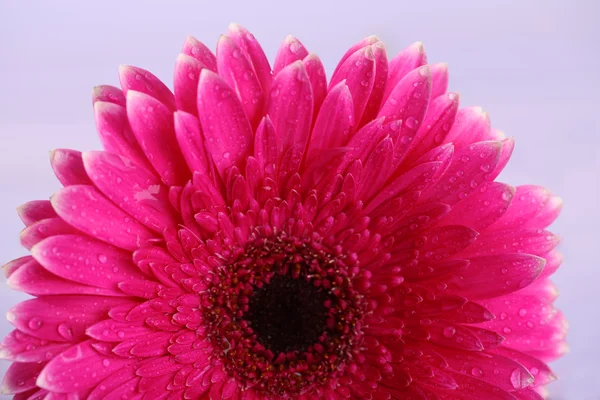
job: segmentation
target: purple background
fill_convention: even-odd
[[[450,62],[450,90],[461,92],[461,105],[480,105],[491,114],[493,124],[517,140],[514,156],[500,179],[513,184],[537,183],[547,186],[565,200],[563,214],[553,229],[565,239],[561,246],[566,263],[554,278],[562,292],[558,304],[570,320],[570,354],[553,365],[561,380],[551,385],[553,399],[584,400],[600,399],[600,390],[596,377],[600,359],[599,264],[598,249],[600,245],[598,200],[600,193],[599,111],[600,29],[597,23],[600,7],[596,1],[376,1],[231,1],[227,2],[105,1],[94,2],[1,0],[0,5],[0,203],[0,264],[27,253],[19,244],[18,232],[23,228],[14,208],[27,200],[48,198],[59,186],[49,167],[48,150],[65,147],[85,150],[98,148],[90,99],[92,86],[104,83],[118,85],[117,65],[130,63],[148,69],[167,82],[171,82],[173,64],[186,35],[191,34],[212,47],[231,21],[242,23],[258,37],[271,60],[284,37],[290,32],[300,38],[309,50],[320,55],[329,74],[346,48],[366,35],[375,34],[385,41],[391,55],[416,40],[424,41],[431,62],[444,61]],[[0,314],[26,297],[2,286]],[[10,332],[10,324],[0,321],[0,336]],[[0,376],[9,364],[1,361]]]

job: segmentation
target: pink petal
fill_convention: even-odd
[[[422,163],[395,178],[391,179],[390,183],[386,186],[370,201],[364,211],[368,212],[374,210],[382,204],[404,193],[414,190],[423,190],[435,183],[435,178],[438,173],[444,164],[442,160]],[[447,157],[452,157],[451,152]]]
[[[556,247],[560,240],[557,236],[548,231],[528,228],[530,229],[520,229],[497,231],[490,232],[480,236],[477,241],[466,251],[464,256],[474,256],[513,253],[523,253],[530,254],[542,257]]]
[[[381,41],[376,35],[371,35],[358,42],[351,47],[346,52],[342,57],[334,70],[333,75],[337,74],[339,70],[348,58],[360,50],[377,43]]]
[[[201,42],[191,36],[187,36],[185,40],[183,48],[182,53],[193,58],[197,60],[202,64],[204,68],[207,68],[213,72],[217,72],[216,58],[209,48]]]
[[[444,94],[447,90],[449,77],[448,70],[448,63],[438,63],[430,65],[432,77],[432,89],[431,98],[435,99]]]
[[[501,140],[502,146],[502,151],[500,155],[499,160],[495,168],[490,174],[487,179],[493,181],[502,171],[507,164],[513,152],[515,143],[513,138],[508,138],[504,139],[499,137],[497,140]]]
[[[78,233],[76,229],[69,225],[60,218],[50,218],[41,220],[34,223],[23,230],[20,235],[20,239],[21,243],[25,248],[29,249],[34,245],[47,237],[62,234]]]
[[[68,343],[64,343],[50,342],[44,339],[40,339],[24,333],[18,330],[14,330],[5,337],[0,345],[0,356],[5,359],[18,362],[27,363],[37,363],[42,366],[45,362],[59,354],[72,345]]]
[[[115,297],[68,295],[58,295],[56,296],[45,296],[21,302],[10,310],[7,315],[7,319],[17,328],[26,333],[39,338],[60,342],[76,342],[84,339],[86,328],[101,320],[106,319],[111,308],[118,305],[132,302]]]
[[[461,274],[451,278],[447,288],[449,292],[472,299],[482,299],[500,296],[523,288],[531,284],[541,273],[545,264],[545,259],[527,254],[505,254],[499,255],[470,258],[470,263],[467,269]]]
[[[136,165],[125,158],[106,152],[95,151],[83,153],[83,161],[85,168],[93,183],[108,199],[149,228],[160,234],[165,228],[176,226],[174,211],[168,201],[168,188],[153,174],[142,167]]]
[[[495,223],[491,228],[500,230],[503,229],[515,229],[521,227],[533,218],[544,209],[550,198],[551,194],[549,190],[540,186],[528,185],[525,185],[516,187],[516,192],[511,203],[507,211],[500,220]]]
[[[257,129],[254,146],[254,156],[264,172],[268,173],[272,176],[276,167],[278,155],[277,148],[277,140],[274,127],[268,115],[261,120],[261,122]]]
[[[139,394],[137,390],[137,385],[140,378],[135,375],[135,366],[127,366],[117,371],[114,372],[107,377],[94,388],[87,399],[88,400],[120,399],[124,398],[131,399],[138,399]]]
[[[96,102],[107,102],[115,104],[120,106],[125,107],[125,97],[121,89],[108,85],[101,85],[93,88],[92,97],[92,103],[95,105]]]
[[[522,227],[535,228],[545,228],[551,224],[558,216],[562,208],[562,199],[556,196],[551,196],[542,210],[532,218],[525,223]]]
[[[435,390],[441,400],[455,400],[459,399],[464,400],[516,400],[512,393],[513,392],[508,392],[475,377],[460,373],[453,373],[452,376],[457,385],[455,390]]]
[[[204,175],[210,175],[212,166],[206,152],[204,140],[201,130],[199,120],[194,116],[183,111],[178,111],[174,113],[175,119],[175,133],[179,145],[190,171],[200,173]]]
[[[416,130],[422,121],[426,111],[430,97],[431,91],[431,73],[428,66],[424,66],[408,73],[392,90],[379,111],[378,117],[385,117],[391,120],[403,120],[403,126],[411,130]]]
[[[34,246],[31,251],[32,255],[44,268],[62,278],[87,285],[103,288],[118,290],[118,283],[135,279],[141,279],[145,277],[133,263],[129,252],[124,251],[87,237],[75,235],[61,235],[48,238]]]
[[[409,165],[413,163],[423,155],[435,147],[442,144],[454,121],[459,105],[459,96],[455,93],[449,93],[449,94],[437,97],[431,103],[428,109],[424,120],[412,141],[412,144],[408,154],[403,162]]]
[[[11,275],[7,282],[10,287],[35,296],[68,294],[118,296],[124,296],[124,294],[117,289],[101,288],[96,285],[89,286],[76,283],[70,280],[60,278],[38,264],[35,260],[31,260],[22,266]]]
[[[148,71],[134,66],[121,65],[119,68],[119,75],[121,86],[126,97],[127,97],[129,91],[134,91],[143,93],[157,100],[168,108],[173,111],[176,109],[175,98],[167,86],[155,76]]]
[[[278,51],[274,62],[273,71],[273,75],[277,75],[282,69],[298,60],[303,60],[309,53],[302,43],[296,38],[289,34],[284,40]]]
[[[389,76],[385,91],[384,92],[383,101],[385,102],[397,84],[411,71],[428,63],[423,43],[419,42],[416,42],[402,51],[390,61],[389,68]]]
[[[469,107],[458,110],[454,124],[445,139],[445,142],[453,142],[456,148],[461,148],[471,143],[487,140],[487,137],[491,129],[491,124],[488,113],[484,112],[481,107]]]
[[[459,224],[467,226],[480,232],[498,220],[507,210],[515,192],[515,188],[511,186],[496,182],[483,183],[479,188],[457,204],[452,209],[441,222],[442,225],[449,224]]]
[[[219,74],[230,87],[234,88],[241,102],[245,112],[252,126],[256,127],[262,115],[265,98],[260,82],[248,58],[244,56],[240,48],[233,40],[226,36],[221,36],[217,46],[217,62]]]
[[[485,181],[489,173],[497,165],[503,144],[499,142],[487,141],[489,142],[480,142],[472,144],[456,152],[453,157],[452,162],[436,186],[431,189],[427,194],[422,197],[421,201],[439,201],[452,205],[465,198],[481,184]]]
[[[52,205],[61,218],[71,225],[83,232],[111,244],[129,250],[135,250],[156,236],[152,232],[118,208],[101,194],[98,190],[91,186],[76,185],[63,188],[52,197]]]
[[[127,94],[127,116],[134,134],[152,165],[167,185],[179,185],[185,183],[189,178],[189,172],[177,143],[174,130],[173,112],[157,100],[141,92],[130,90]]]
[[[111,103],[100,101],[94,104],[95,117],[97,130],[103,147],[108,151],[121,155],[145,167],[152,168],[149,163],[144,153],[140,147],[129,125],[127,117],[126,107]]]
[[[271,118],[278,140],[278,147],[280,158],[290,147],[297,147],[302,153],[308,141],[312,119],[313,102],[312,89],[302,61],[296,61],[283,69],[274,78],[267,103],[267,113]]]
[[[228,32],[231,38],[244,52],[250,60],[262,86],[264,93],[268,93],[270,88],[272,79],[271,70],[268,60],[263,50],[258,42],[253,35],[240,25],[236,24],[230,24]]]
[[[65,186],[82,184],[84,185],[91,184],[91,182],[87,175],[83,165],[81,154],[79,151],[67,149],[56,149],[50,153],[50,158],[52,167],[59,181]]]
[[[345,80],[353,99],[355,117],[355,121],[361,121],[366,107],[374,87],[376,67],[373,49],[370,45],[356,52],[347,59],[343,63],[332,77],[329,84],[330,90],[339,83]]]
[[[513,360],[527,368],[534,378],[534,382],[532,383],[532,387],[536,387],[548,384],[556,379],[554,374],[546,364],[536,358],[521,352],[504,347],[500,347],[490,350],[491,353],[498,354]]]
[[[454,350],[440,348],[436,350],[444,359],[448,364],[450,369],[457,372],[465,373],[483,381],[507,391],[513,391],[525,388],[533,383],[534,378],[527,369],[517,362],[509,358],[486,352],[473,352],[469,354],[469,357],[465,357],[464,353]]]
[[[73,392],[92,387],[110,375],[124,367],[131,360],[103,355],[94,350],[92,341],[85,341],[72,347],[53,359],[46,365],[37,379],[37,386],[54,392],[63,393]]]
[[[93,325],[86,330],[87,335],[97,340],[111,342],[120,342],[139,336],[146,336],[154,331],[151,329],[143,325],[134,324],[127,322],[120,322],[112,319],[108,319],[99,322]]]
[[[45,363],[29,363],[15,362],[17,363],[12,363],[5,373],[2,384],[2,394],[12,394],[25,392],[36,387],[36,380]]]
[[[376,118],[383,100],[384,90],[385,90],[388,77],[388,59],[386,50],[383,42],[377,42],[372,45],[373,57],[375,61],[375,72],[373,88],[368,102],[363,115],[362,120],[358,126],[361,126]]]
[[[174,92],[177,108],[196,116],[198,115],[197,106],[197,89],[201,70],[206,67],[198,60],[186,54],[179,54],[176,61],[174,73]]]
[[[313,93],[314,103],[313,119],[315,119],[327,94],[327,80],[324,67],[319,57],[313,54],[310,54],[304,58],[303,63],[310,81]]]
[[[234,165],[241,169],[245,166],[245,160],[252,148],[253,135],[252,130],[241,103],[233,91],[225,81],[216,74],[204,69],[201,74],[198,89],[198,106],[199,118],[205,138],[207,149],[210,153],[215,165],[223,178],[227,169]]]
[[[344,82],[339,82],[327,95],[323,103],[316,119],[309,145],[309,155],[319,150],[332,148],[342,146],[346,144],[351,136],[355,125],[352,96],[347,86]]]
[[[168,356],[163,356],[165,357],[150,358],[143,361],[141,366],[138,368],[137,372],[138,376],[154,378],[168,374],[181,368],[181,364],[177,363],[172,357]]]
[[[563,258],[560,252],[555,250],[550,252],[550,253],[543,255],[547,262],[543,272],[540,277],[540,279],[547,278],[553,274],[560,266],[562,264]]]
[[[4,273],[7,278],[9,278],[24,265],[28,263],[32,260],[32,256],[28,255],[10,261],[4,265],[2,267]]]
[[[58,217],[52,206],[49,200],[34,200],[23,204],[17,208],[17,212],[19,216],[25,225],[28,226],[40,220],[49,218]]]
[[[378,144],[366,161],[358,188],[358,194],[360,198],[369,199],[373,194],[377,193],[390,175],[393,159],[393,144],[391,138],[386,138]]]

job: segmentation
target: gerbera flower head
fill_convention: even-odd
[[[560,200],[538,185],[514,187],[494,181],[509,159],[514,142],[490,126],[490,117],[479,108],[459,108],[459,95],[446,92],[448,79],[446,64],[428,65],[422,43],[413,44],[388,62],[385,46],[374,36],[353,45],[342,58],[328,83],[322,62],[294,37],[286,37],[271,67],[257,40],[245,29],[234,24],[217,44],[216,55],[194,38],[188,37],[175,65],[174,92],[148,71],[125,65],[119,71],[121,88],[99,85],[93,92],[95,119],[104,150],[84,152],[62,149],[52,151],[51,164],[63,187],[47,201],[31,201],[18,208],[25,226],[20,241],[32,253],[5,265],[9,285],[35,297],[16,305],[7,316],[16,329],[2,341],[2,355],[13,362],[4,379],[4,391],[20,399],[411,399],[539,399],[553,375],[545,363],[564,352],[564,318],[552,306],[557,293],[547,277],[560,265],[556,236],[545,230],[560,211]]]

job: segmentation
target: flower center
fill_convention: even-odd
[[[257,341],[267,349],[276,354],[296,351],[303,352],[310,346],[316,343],[325,330],[327,317],[327,309],[324,304],[329,298],[326,292],[301,278],[294,278],[288,275],[275,275],[265,287],[255,289],[249,303],[249,310],[245,313],[243,318],[247,321],[257,337]]]
[[[232,252],[233,256],[216,269],[210,280],[208,289],[202,294],[203,312],[207,330],[207,337],[212,344],[215,356],[219,358],[228,372],[244,387],[252,387],[270,395],[286,397],[307,392],[313,386],[322,384],[341,371],[358,350],[362,339],[361,324],[366,307],[362,294],[353,288],[354,275],[358,269],[342,255],[327,249],[319,241],[282,236],[277,238],[257,239],[246,244],[245,248]]]

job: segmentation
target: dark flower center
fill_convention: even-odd
[[[207,337],[214,349],[214,354],[224,365],[225,370],[245,388],[252,387],[270,396],[275,395],[285,398],[307,392],[312,387],[326,382],[344,368],[347,362],[353,361],[362,340],[361,323],[367,306],[361,293],[353,285],[358,269],[353,259],[326,247],[317,235],[300,239],[282,234],[278,237],[255,238],[244,247],[233,251],[230,259],[224,258],[222,265],[216,268],[214,274],[207,274],[207,290],[202,292],[203,316],[207,331]]]
[[[325,330],[327,315],[327,309],[324,304],[329,298],[326,292],[301,278],[294,278],[288,275],[275,275],[267,285],[255,290],[249,302],[249,310],[244,315],[244,319],[249,322],[260,343],[275,354],[297,351],[304,352],[312,345],[316,343],[319,337]]]

